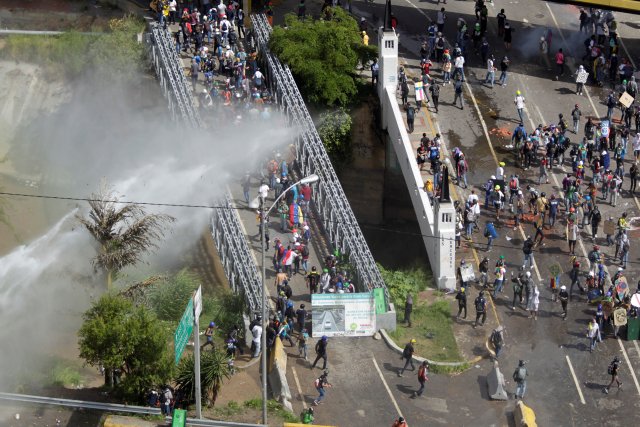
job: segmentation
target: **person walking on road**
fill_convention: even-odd
[[[526,389],[526,377],[529,375],[525,365],[526,362],[524,360],[520,360],[518,366],[513,374],[513,380],[516,382],[517,386],[516,385],[515,399],[523,399]]]
[[[405,363],[402,369],[399,372],[397,376],[402,377],[404,372],[410,364],[412,372],[415,368],[413,361],[413,355],[415,351],[414,346],[416,339],[411,339],[405,346],[400,360],[405,360]]]
[[[528,236],[523,245],[523,249],[524,258],[521,270],[525,270],[527,263],[529,264],[529,269],[533,269],[533,251],[534,243],[531,237],[532,236]]]
[[[516,90],[516,96],[514,99],[514,103],[516,107],[518,115],[519,115],[520,121],[522,124],[524,121],[523,116],[523,112],[525,105],[525,99],[521,94],[520,90]]]
[[[460,76],[458,74],[455,79],[454,88],[455,92],[453,104],[455,106],[457,101],[459,100],[460,102],[460,109],[463,110],[464,108],[463,104],[462,89],[462,81]]]
[[[495,357],[498,358],[501,352],[504,345],[504,326],[500,325],[495,329],[493,330],[490,339],[495,349]]]
[[[560,77],[564,76],[564,70],[565,58],[562,47],[561,47],[555,55],[555,59],[557,68],[557,73],[555,77],[556,81]]]
[[[618,378],[620,365],[620,360],[618,356],[615,356],[613,360],[608,367],[608,374],[611,375],[611,381],[603,390],[604,394],[609,394],[609,390],[614,383],[614,381],[617,385],[618,389],[621,389],[622,383]]]
[[[428,374],[429,366],[427,360],[423,361],[418,370],[418,379],[420,386],[417,392],[414,392],[412,397],[415,398],[421,396],[424,390],[425,386],[425,382],[428,381]]]
[[[495,75],[496,68],[494,64],[495,59],[493,55],[491,55],[487,60],[486,62],[487,66],[487,74],[484,82],[485,84],[490,83],[492,89],[494,87]]]
[[[539,305],[539,298],[540,294],[538,286],[534,283],[531,294],[529,298],[527,310],[528,309],[530,313],[530,318],[537,320],[538,311]]]
[[[503,287],[506,273],[506,269],[503,264],[496,266],[494,271],[495,275],[493,297],[495,300],[500,292],[501,294]]]
[[[409,103],[408,103],[406,108],[407,116],[407,120],[408,132],[411,133],[414,131],[415,108]]]
[[[591,351],[592,353],[596,346],[596,344],[598,340],[599,334],[599,326],[595,318],[592,318],[589,323],[588,326],[587,337],[589,338],[590,342],[590,353]]]
[[[516,300],[521,305],[523,301],[523,289],[527,288],[531,279],[531,272],[527,271],[526,273],[521,273],[517,276],[513,277],[513,271],[511,274],[511,280],[513,284],[513,293],[512,310],[515,310],[516,306]]]
[[[488,239],[486,252],[490,252],[492,248],[492,244],[493,240],[497,238],[498,236],[497,232],[493,223],[494,222],[488,222],[485,227],[484,234],[484,236]]]
[[[464,310],[464,314],[463,319],[466,319],[467,315],[467,299],[466,290],[463,286],[458,292],[455,297],[458,302],[458,307],[459,309],[457,314],[456,319],[460,319],[460,315]]]
[[[502,61],[501,62],[500,67],[501,71],[500,80],[499,78],[501,87],[506,87],[507,85],[507,80],[508,74],[507,76],[508,69],[510,65],[510,62],[507,56],[504,56]]]
[[[439,97],[440,90],[440,86],[435,79],[434,79],[432,84],[430,85],[429,90],[431,94],[433,103],[435,108],[435,112],[438,113]]]
[[[539,45],[540,62],[540,65],[546,68],[547,71],[551,70],[550,69],[549,56],[548,58],[549,47],[545,37],[541,35]]]
[[[578,129],[579,131],[580,120],[582,113],[580,109],[578,104],[575,104],[575,106],[571,113],[572,118],[573,122],[573,133],[577,135]]]
[[[562,307],[562,312],[563,310],[562,316],[563,320],[566,320],[567,314],[567,310],[569,298],[569,295],[566,289],[566,286],[562,285],[559,292],[558,297]]]
[[[487,303],[484,297],[484,291],[480,291],[479,295],[475,298],[474,304],[476,312],[476,319],[473,326],[475,329],[478,325],[481,318],[482,320],[479,326],[483,326],[486,320],[486,311]]]
[[[333,386],[328,382],[328,371],[325,370],[321,376],[316,379],[314,384],[319,395],[313,402],[315,406],[319,405],[325,396],[325,388],[329,388]]]
[[[322,358],[323,360],[323,365],[322,369],[325,370],[327,369],[327,351],[328,337],[326,336],[322,336],[321,340],[316,343],[315,347],[316,355],[317,355],[310,369],[314,369],[318,361]]]

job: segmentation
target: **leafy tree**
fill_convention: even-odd
[[[319,123],[317,129],[327,152],[335,164],[343,164],[350,163],[352,158],[351,143],[351,133],[352,119],[348,112],[343,108],[321,114]]]
[[[77,219],[81,222],[100,245],[99,253],[93,260],[94,268],[99,268],[104,270],[106,274],[107,289],[111,289],[114,276],[125,267],[141,262],[143,254],[157,248],[155,241],[161,239],[164,235],[164,226],[176,220],[172,217],[164,214],[147,214],[139,204],[118,204],[118,196],[104,184],[99,193],[92,194],[89,203],[91,209],[87,218],[77,215]]]
[[[325,20],[315,20],[311,19],[299,20],[295,14],[286,14],[284,27],[276,26],[273,30],[270,41],[270,48],[283,62],[289,65],[301,90],[312,103],[330,105],[346,105],[357,92],[356,80],[358,77],[355,71],[359,61],[363,58],[367,59],[377,56],[377,48],[373,46],[364,46],[361,40],[357,22],[340,7],[332,9],[331,19]]]
[[[141,397],[148,387],[166,382],[170,378],[173,365],[170,348],[167,344],[170,340],[170,331],[158,326],[158,320],[154,313],[142,306],[135,306],[127,299],[121,296],[105,293],[83,316],[84,322],[78,333],[79,339],[80,356],[93,366],[102,366],[105,370],[105,385],[112,385],[111,379],[115,371],[120,369],[124,377],[117,385],[118,390],[126,397]]]
[[[201,387],[203,391],[203,397],[210,406],[214,406],[216,400],[222,386],[223,381],[232,375],[232,371],[228,364],[228,358],[224,352],[220,351],[206,351],[201,353],[200,367]],[[193,354],[189,354],[182,359],[178,367],[178,371],[175,380],[177,389],[183,391],[186,399],[190,402],[195,401],[195,380],[194,365],[195,363]]]
[[[410,293],[415,296],[418,292],[425,290],[428,284],[433,283],[433,279],[431,274],[424,266],[418,265],[408,268],[392,270],[393,269],[385,269],[382,265],[378,263],[378,267],[380,271],[384,281],[388,288],[391,299],[397,306],[404,306],[407,294]]]
[[[159,282],[151,289],[150,296],[150,300],[151,306],[157,315],[159,319],[169,321],[179,321],[183,315],[185,307],[193,293],[197,289],[199,282],[198,277],[186,269],[183,269],[175,275]]]

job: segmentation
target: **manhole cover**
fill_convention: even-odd
[[[535,15],[535,17],[541,19],[545,17],[545,15],[540,13],[539,13]]]

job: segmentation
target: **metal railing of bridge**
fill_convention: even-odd
[[[244,294],[249,310],[252,316],[261,311],[262,291],[262,281],[250,250],[250,246],[243,232],[238,213],[232,202],[230,195],[227,193],[216,200],[210,226],[212,235],[227,278],[233,290]],[[173,118],[192,128],[202,128],[203,124],[193,101],[192,91],[185,76],[182,62],[178,55],[170,31],[152,22],[149,40],[149,54]]]
[[[295,141],[297,162],[303,177],[315,173],[321,177],[317,189],[313,194],[313,199],[321,221],[333,245],[348,256],[349,262],[355,270],[356,281],[361,291],[376,288],[384,289],[387,307],[389,302],[389,293],[366,242],[351,208],[333,168],[324,146],[288,66],[282,64],[276,56],[270,52],[268,44],[272,29],[264,14],[252,14],[251,19],[256,45],[259,53],[266,64],[267,81],[278,105],[293,127],[300,129]]]

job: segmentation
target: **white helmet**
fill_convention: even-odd
[[[526,272],[526,277],[529,278],[531,277],[531,272],[529,271]]]

